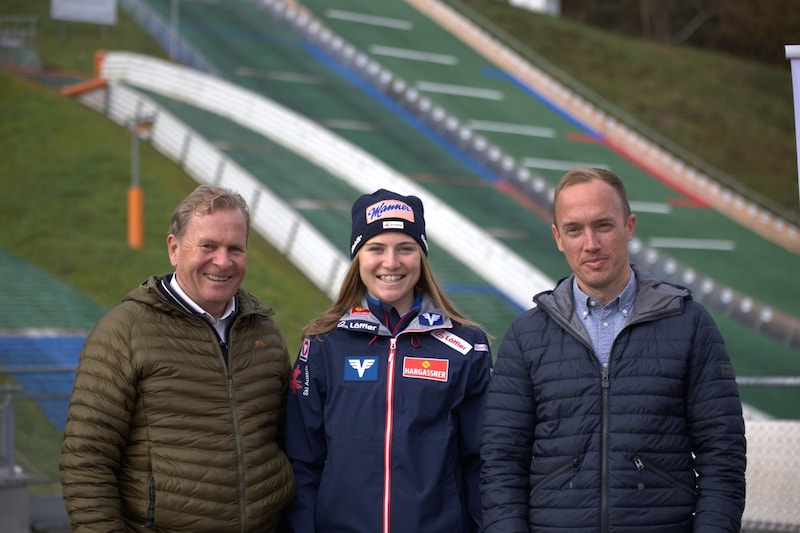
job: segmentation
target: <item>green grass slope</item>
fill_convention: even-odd
[[[566,19],[539,14],[512,7],[506,2],[483,0],[459,0],[451,3],[478,14],[496,28],[501,28],[508,44],[522,44],[521,50],[531,51],[603,100],[609,102],[651,129],[721,170],[737,181],[788,211],[795,221],[800,220],[800,204],[798,200],[798,178],[790,64],[787,59],[785,67],[769,66],[723,54],[682,46],[669,46],[607,32]]]

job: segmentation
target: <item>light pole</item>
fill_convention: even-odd
[[[130,249],[142,249],[144,242],[144,224],[143,205],[144,201],[143,192],[140,186],[139,171],[139,133],[149,131],[152,127],[154,118],[150,116],[141,117],[137,115],[128,121],[128,126],[131,133],[131,149],[132,153],[131,166],[131,184],[128,193],[128,241]]]
[[[793,83],[793,99],[795,115],[795,124],[798,168],[800,169],[800,128],[800,100],[800,45],[785,45],[785,52],[786,56],[790,61],[790,65]],[[798,174],[798,183],[800,186],[800,174]]]
[[[170,40],[170,57],[174,60],[176,59],[178,42],[179,18],[180,0],[171,0],[171,14],[170,21],[171,19]]]
[[[180,24],[180,6],[181,0],[171,0],[170,31],[170,38],[169,51],[170,57],[174,60],[178,60],[177,56],[179,52],[179,44],[180,38],[179,34]],[[217,0],[183,0],[185,3],[189,1],[209,5],[216,5],[220,2]]]

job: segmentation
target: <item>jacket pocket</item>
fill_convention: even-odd
[[[155,480],[151,477],[148,482],[147,491],[148,496],[147,511],[147,519],[143,525],[143,527],[148,528],[153,528],[155,524],[155,515],[156,497]]]
[[[643,472],[647,470],[657,476],[665,480],[674,486],[682,489],[693,495],[697,495],[695,488],[677,479],[669,473],[661,469],[637,455],[633,459],[634,465],[638,472],[638,479],[637,488],[642,491],[645,487],[643,476]]]
[[[567,472],[571,472],[569,483],[567,488],[573,488],[573,480],[580,462],[577,458],[573,458],[570,462],[560,467],[546,476],[533,486],[529,493],[531,496],[538,489],[560,476]]]

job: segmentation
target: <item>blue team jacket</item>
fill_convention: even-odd
[[[492,363],[487,338],[480,330],[459,326],[433,307],[431,300],[423,295],[417,315],[400,332],[393,334],[369,309],[366,301],[350,310],[331,333],[304,341],[293,370],[287,405],[286,442],[297,483],[297,497],[286,512],[289,530],[300,533],[325,532],[464,533],[482,531],[479,484],[480,467],[479,448],[481,424]]]

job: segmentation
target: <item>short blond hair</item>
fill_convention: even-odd
[[[244,216],[249,237],[250,217],[249,209],[245,200],[241,195],[231,189],[227,188],[209,185],[200,185],[181,202],[172,213],[171,222],[168,234],[173,235],[178,238],[182,236],[195,213],[208,214],[218,210],[232,210],[239,209]]]

